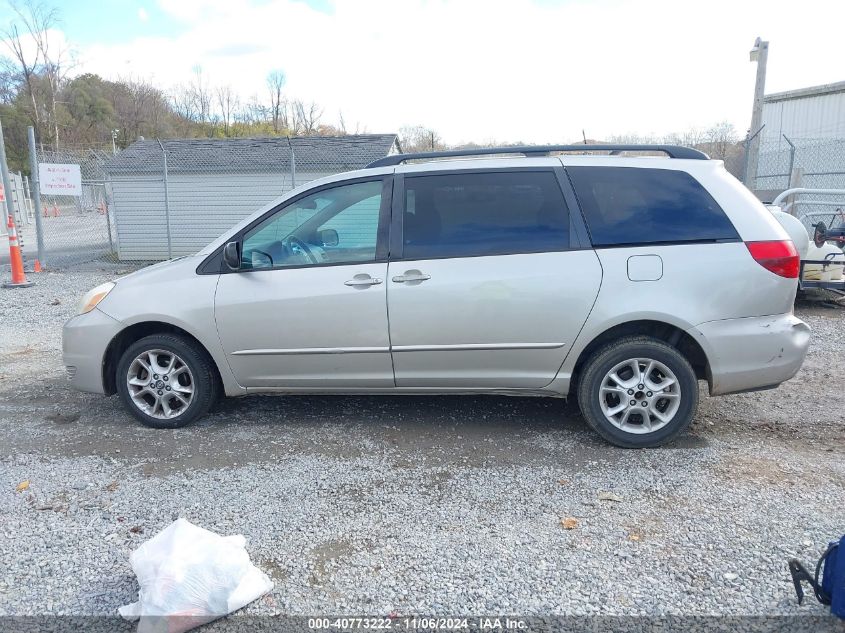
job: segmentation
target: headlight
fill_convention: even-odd
[[[79,305],[79,313],[82,314],[89,312],[95,308],[108,294],[115,286],[115,282],[107,282],[98,286],[86,293]]]

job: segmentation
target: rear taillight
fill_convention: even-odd
[[[792,241],[786,240],[784,241],[761,241],[745,243],[751,255],[755,261],[768,270],[780,276],[787,278],[795,278],[799,277],[800,261],[798,253]]]

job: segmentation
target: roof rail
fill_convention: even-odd
[[[671,158],[682,159],[709,160],[708,155],[698,150],[684,146],[653,144],[576,144],[574,145],[552,145],[497,147],[438,151],[391,155],[376,160],[367,165],[368,168],[398,165],[406,161],[413,160],[507,154],[521,154],[526,157],[533,156],[547,156],[552,152],[561,152],[608,151],[614,155],[624,151],[661,151]]]

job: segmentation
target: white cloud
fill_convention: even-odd
[[[149,18],[149,15],[147,11],[142,7],[140,7],[137,12],[138,17],[140,21],[145,22],[147,22]]]
[[[798,12],[790,2],[773,0],[762,5],[725,0],[685,2],[664,0],[539,3],[528,1],[365,0],[335,2],[333,13],[315,11],[299,0],[274,0],[255,5],[245,0],[159,0],[159,7],[184,26],[184,33],[174,38],[139,37],[123,44],[90,46],[80,51],[81,68],[109,76],[132,74],[151,78],[167,87],[190,79],[191,68],[199,63],[212,83],[233,85],[245,97],[265,94],[265,76],[276,67],[287,73],[289,94],[322,103],[328,121],[335,121],[341,109],[347,124],[359,122],[373,132],[394,131],[404,124],[423,123],[438,129],[447,141],[521,140],[531,142],[566,142],[579,138],[583,128],[592,139],[623,132],[662,133],[729,120],[743,132],[750,117],[755,65],[748,62],[748,50],[758,34],[770,40],[768,92],[842,80],[838,27],[845,15],[845,5],[805,0]]]

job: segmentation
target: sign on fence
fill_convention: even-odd
[[[39,163],[39,170],[40,192],[46,195],[79,196],[82,194],[81,176],[80,166],[76,164]]]

